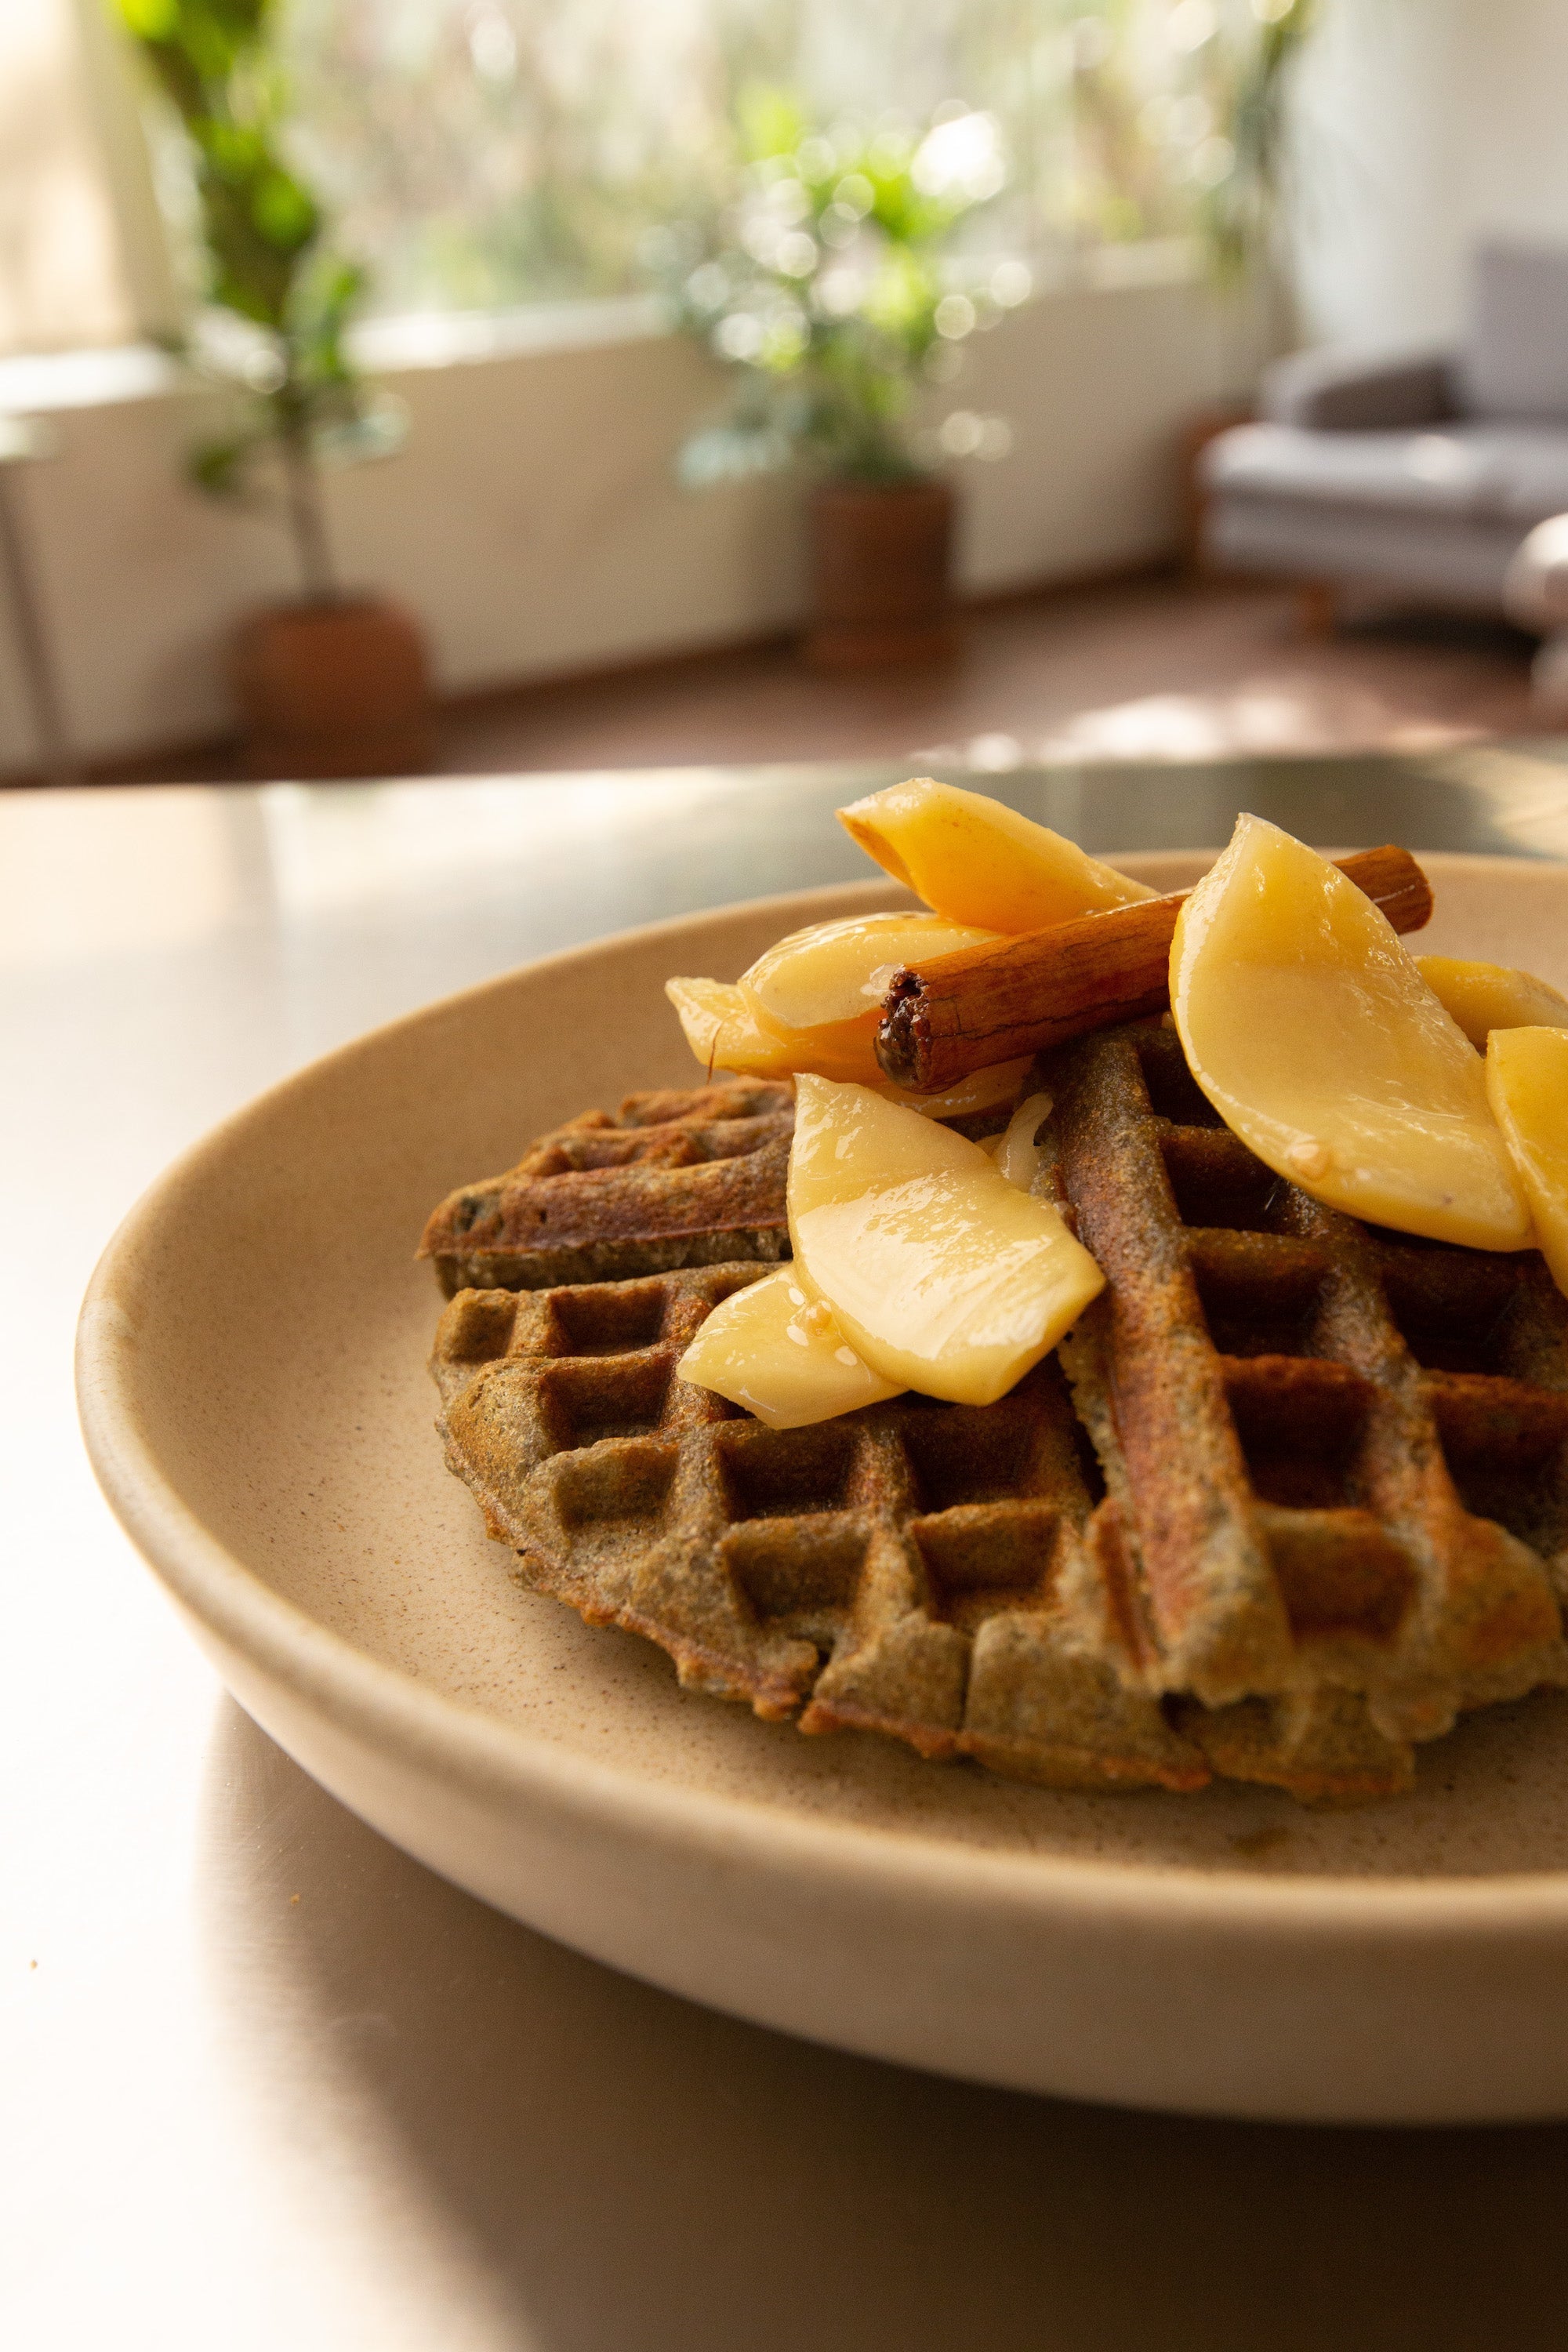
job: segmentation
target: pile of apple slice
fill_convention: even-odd
[[[927,779],[914,779],[868,797],[837,813],[847,833],[888,872],[924,900],[931,912],[883,913],[813,926],[778,941],[732,985],[704,978],[672,978],[666,986],[693,1052],[705,1067],[767,1076],[806,1072],[825,1078],[855,1081],[935,1118],[961,1116],[1014,1097],[1029,1065],[1026,1057],[979,1072],[948,1094],[915,1097],[892,1085],[878,1065],[873,1044],[889,983],[900,968],[1153,896],[1146,887],[1090,858],[1077,845],[984,795]]]
[[[1531,975],[1495,966],[1410,955],[1381,913],[1333,865],[1270,824],[1243,815],[1228,848],[1181,908],[1171,954],[1171,1007],[1192,1075],[1223,1118],[1263,1161],[1317,1199],[1367,1222],[1446,1242],[1503,1252],[1540,1245],[1560,1286],[1568,1291],[1568,1002]]]
[[[796,1075],[797,1118],[787,1192],[794,1261],[722,1303],[683,1359],[679,1371],[781,1428],[822,1420],[911,1388],[939,1398],[982,1404],[1001,1396],[1055,1346],[1104,1283],[1051,1202],[1030,1194],[1048,1097],[1021,1103],[1003,1137],[978,1146],[936,1122],[1015,1100],[1029,1063],[982,1070],[945,1095],[916,1097],[890,1084],[875,1061],[874,1037],[890,978],[901,965],[1116,908],[1152,894],[1015,811],[959,788],[915,779],[838,813],[853,837],[931,909],[821,924],[781,940],[735,983],[673,979],[668,990],[700,1062],[744,1074]],[[1172,1011],[1193,1076],[1226,1123],[1267,1164],[1314,1196],[1361,1219],[1447,1242],[1505,1251],[1538,1245],[1568,1291],[1568,1002],[1531,976],[1488,965],[1410,956],[1379,909],[1335,866],[1263,820],[1243,816],[1229,847],[1182,908],[1171,953]]]
[[[795,1074],[798,1108],[787,1192],[794,1262],[722,1303],[681,1361],[681,1377],[726,1395],[776,1428],[823,1419],[910,1388],[947,1400],[984,1404],[1001,1396],[1055,1346],[1104,1282],[1053,1204],[1030,1197],[1037,1132],[1051,1107],[1043,1095],[1020,1105],[994,1151],[936,1122],[1016,1100],[1029,1059],[984,1069],[942,1096],[915,1097],[890,1084],[876,1062],[873,1040],[889,981],[902,964],[1131,903],[1152,894],[1056,834],[980,795],[922,778],[871,796],[839,813],[846,828],[889,873],[926,899],[930,913],[882,914],[812,927],[778,942],[732,986],[705,979],[672,979],[667,988],[699,1060],[746,1074]]]

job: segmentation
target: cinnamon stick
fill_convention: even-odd
[[[889,990],[876,1041],[877,1060],[889,1076],[906,1088],[942,1091],[975,1070],[1057,1045],[1090,1030],[1157,1013],[1168,1004],[1169,952],[1179,909],[1187,893],[1182,891],[931,960],[900,971]],[[1418,930],[1430,919],[1434,898],[1425,874],[1408,852],[1390,844],[1338,860],[1341,869],[1379,906],[1396,932]]]

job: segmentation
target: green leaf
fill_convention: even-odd
[[[211,171],[225,182],[237,186],[244,184],[266,168],[267,153],[263,142],[254,131],[226,119],[199,120],[191,132]]]
[[[178,0],[116,0],[118,12],[129,31],[138,39],[149,42],[167,41],[175,36],[179,16]]]
[[[736,119],[743,151],[749,159],[755,161],[793,154],[805,134],[805,123],[798,102],[786,91],[769,86],[751,83],[740,92],[736,105]]]
[[[281,78],[268,45],[275,0],[110,0],[142,45],[158,80],[179,114],[195,153],[212,300],[279,336],[288,372],[299,373],[298,328],[319,313],[327,325],[305,330],[315,345],[308,372],[339,384],[353,377],[342,354],[330,348],[359,289],[357,276],[342,264],[322,299],[296,311],[296,289],[302,268],[319,246],[323,226],[322,209],[309,186],[288,166],[279,142],[283,103]]]
[[[321,274],[319,288],[312,290],[322,321],[340,327],[350,310],[366,290],[367,273],[358,265],[341,258],[330,259]]]
[[[256,448],[257,436],[251,432],[228,438],[198,445],[188,453],[186,463],[189,477],[195,485],[214,497],[231,498],[240,492],[242,470]]]
[[[319,227],[319,215],[313,201],[295,179],[276,166],[264,173],[251,191],[250,214],[256,226],[269,244],[284,249],[296,249],[312,239]]]

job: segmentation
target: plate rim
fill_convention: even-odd
[[[714,920],[787,915],[806,902],[905,896],[889,877],[731,901],[616,932],[530,961],[402,1013],[313,1058],[237,1108],[181,1151],[137,1199],[106,1243],[83,1298],[75,1343],[76,1391],[83,1438],[97,1481],[123,1529],[184,1612],[312,1710],[330,1701],[334,1720],[385,1754],[410,1761],[478,1797],[536,1802],[658,1840],[785,1870],[814,1864],[962,1909],[978,1899],[1018,1913],[1142,1925],[1339,1941],[1348,1930],[1415,1945],[1437,1933],[1475,1945],[1568,1927],[1568,1869],[1459,1874],[1271,1872],[1266,1865],[1130,1861],[965,1845],[921,1826],[898,1832],[789,1811],[764,1799],[685,1786],[596,1761],[463,1703],[361,1649],[275,1591],[204,1526],[182,1498],[139,1425],[134,1404],[134,1333],[116,1295],[121,1273],[176,1192],[279,1102],[395,1037],[514,987],[522,977],[554,972]],[[1415,852],[1435,872],[1468,869],[1568,878],[1568,861],[1473,852]],[[1217,850],[1181,848],[1121,854],[1129,870],[1158,859],[1216,857]]]

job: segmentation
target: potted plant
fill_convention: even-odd
[[[192,158],[207,264],[208,315],[175,348],[200,374],[222,386],[229,412],[225,431],[191,450],[188,471],[201,489],[282,517],[299,564],[300,593],[245,618],[231,644],[231,681],[247,729],[247,761],[254,774],[315,776],[384,774],[426,765],[432,748],[432,714],[424,640],[415,617],[388,599],[342,587],[331,544],[322,484],[322,467],[390,453],[403,439],[399,412],[369,394],[345,352],[344,331],[365,284],[362,270],[329,248],[321,205],[283,155],[279,136],[285,100],[268,41],[273,0],[116,0],[120,14],[181,119]]]
[[[1028,271],[1017,261],[966,271],[950,251],[957,224],[1001,188],[1005,172],[993,118],[965,109],[944,110],[921,135],[892,129],[814,133],[791,99],[757,90],[738,110],[742,165],[736,196],[696,252],[688,250],[675,302],[677,317],[736,379],[728,412],[692,434],[679,454],[681,479],[699,487],[805,461],[817,476],[809,499],[813,606],[805,653],[819,666],[853,667],[929,658],[950,649],[954,491],[936,468],[943,455],[999,455],[1008,439],[1003,422],[960,411],[933,434],[917,435],[911,412],[924,385],[951,381],[963,340],[1029,291]]]

